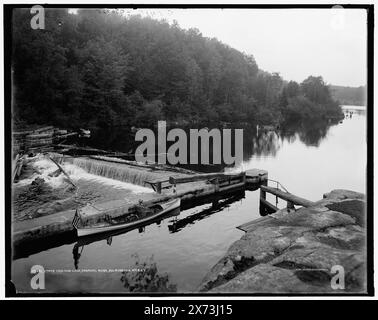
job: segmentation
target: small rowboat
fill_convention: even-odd
[[[112,219],[112,218],[107,219],[108,221],[103,222],[96,224],[92,226],[80,226],[80,217],[78,217],[78,212],[76,213],[72,225],[77,229],[77,233],[79,237],[101,233],[106,232],[128,228],[137,226],[142,225],[163,215],[175,209],[179,208],[181,204],[181,200],[179,199],[174,199],[167,202],[157,204],[147,207],[139,207],[135,213],[119,218]]]

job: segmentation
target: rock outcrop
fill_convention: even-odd
[[[324,195],[324,199],[317,202],[314,207],[288,211],[283,209],[252,224],[242,238],[231,245],[226,254],[211,270],[200,285],[199,291],[234,293],[330,293],[351,292],[362,293],[366,292],[366,266],[365,207],[364,195],[356,192],[345,190],[335,190]],[[342,285],[344,279],[344,290]]]

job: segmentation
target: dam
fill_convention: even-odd
[[[251,169],[243,172],[233,173],[212,173],[204,174],[181,168],[166,165],[148,164],[143,164],[118,158],[99,156],[73,157],[51,152],[49,156],[60,166],[64,168],[70,165],[67,175],[72,171],[72,166],[79,168],[92,175],[99,176],[116,181],[124,182],[152,189],[150,192],[140,193],[134,200],[128,201],[124,199],[114,199],[109,201],[89,203],[87,205],[91,206],[91,214],[86,217],[86,223],[95,223],[104,218],[105,215],[114,217],[128,214],[134,210],[136,205],[142,202],[147,206],[180,197],[183,207],[189,207],[199,201],[205,201],[211,197],[238,192],[248,189],[257,189],[262,184],[266,184],[268,177],[268,172],[260,169]],[[15,222],[13,230],[13,242],[15,247],[22,247],[25,242],[42,241],[48,238],[73,237],[73,231],[72,220],[75,213],[75,208],[42,216],[31,219]]]

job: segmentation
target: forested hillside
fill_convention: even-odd
[[[331,93],[334,99],[340,102],[340,104],[345,105],[349,105],[366,106],[366,86],[355,87],[351,87],[339,86],[331,85],[330,87]]]
[[[253,56],[242,53],[217,40],[203,37],[197,29],[183,30],[177,25],[138,16],[127,17],[119,11],[91,10],[79,10],[77,14],[70,14],[66,9],[46,9],[45,30],[33,30],[30,26],[31,15],[29,9],[16,9],[13,14],[13,58],[14,120],[29,123],[53,124],[64,127],[81,127],[123,125],[150,125],[161,119],[185,122],[199,122],[212,121],[262,123],[277,123],[290,119],[342,117],[341,109],[331,96],[328,88],[321,77],[309,77],[302,83],[286,82],[276,73],[271,74],[260,70]]]

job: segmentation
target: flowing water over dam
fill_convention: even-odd
[[[126,166],[123,164],[92,159],[86,158],[68,158],[66,161],[84,170],[88,173],[98,176],[106,177],[107,178],[130,183],[136,185],[144,186],[146,180],[156,179],[156,174],[154,174],[145,169],[138,168],[134,168],[130,166]]]
[[[74,190],[63,173],[57,176],[53,174],[57,169],[57,166],[48,158],[42,155],[38,155],[34,159],[30,160],[31,164],[28,166],[33,168],[34,173],[27,178],[21,180],[14,185],[13,192],[13,200],[14,210],[13,219],[17,221],[27,220],[28,219],[76,208],[87,203],[109,201],[123,199],[126,203],[130,203],[138,201],[142,194],[153,193],[153,189],[132,183],[139,175],[141,180],[145,175],[140,172],[132,169],[129,175],[129,180],[120,174],[126,171],[124,166],[115,163],[113,170],[108,170],[109,176],[106,175],[108,163],[103,161],[102,167],[100,161],[90,159],[78,158],[66,158],[67,161],[61,161],[61,166],[69,176],[71,180],[78,188]],[[91,163],[96,163],[97,167],[105,173],[101,175],[93,173]],[[44,182],[39,186],[31,184],[36,179]],[[114,174],[110,173],[118,170],[118,176],[123,179],[114,179]],[[88,164],[88,169],[84,166]]]
[[[46,273],[46,292],[127,292],[144,288],[129,285],[138,281],[135,277],[141,275],[134,270],[138,267],[153,269],[155,277],[160,276],[161,282],[165,289],[187,292],[195,291],[207,272],[224,254],[229,246],[243,235],[237,226],[259,217],[259,191],[247,191],[222,199],[211,199],[192,208],[183,208],[178,216],[169,216],[162,220],[138,229],[116,235],[62,245],[17,259],[13,262],[12,272],[16,287],[21,292],[32,292],[30,285],[31,274],[30,270],[33,265],[43,265]],[[244,162],[239,169],[261,168],[269,171],[269,178],[278,180],[291,192],[313,201],[321,199],[323,194],[337,188],[349,189],[365,193],[366,147],[366,115],[364,110],[358,110],[338,124],[316,124],[304,125],[294,124],[275,132],[252,132],[245,135]],[[93,187],[92,180],[99,190],[109,193],[109,197],[120,198],[130,196],[137,198],[140,191],[152,189],[142,188],[142,181],[148,179],[151,172],[141,173],[137,168],[124,170],[123,166],[92,159],[80,158],[69,160],[64,165],[77,182],[88,174],[85,185],[89,188]],[[130,189],[116,189],[108,182],[125,183]],[[105,180],[96,182],[96,175]]]

